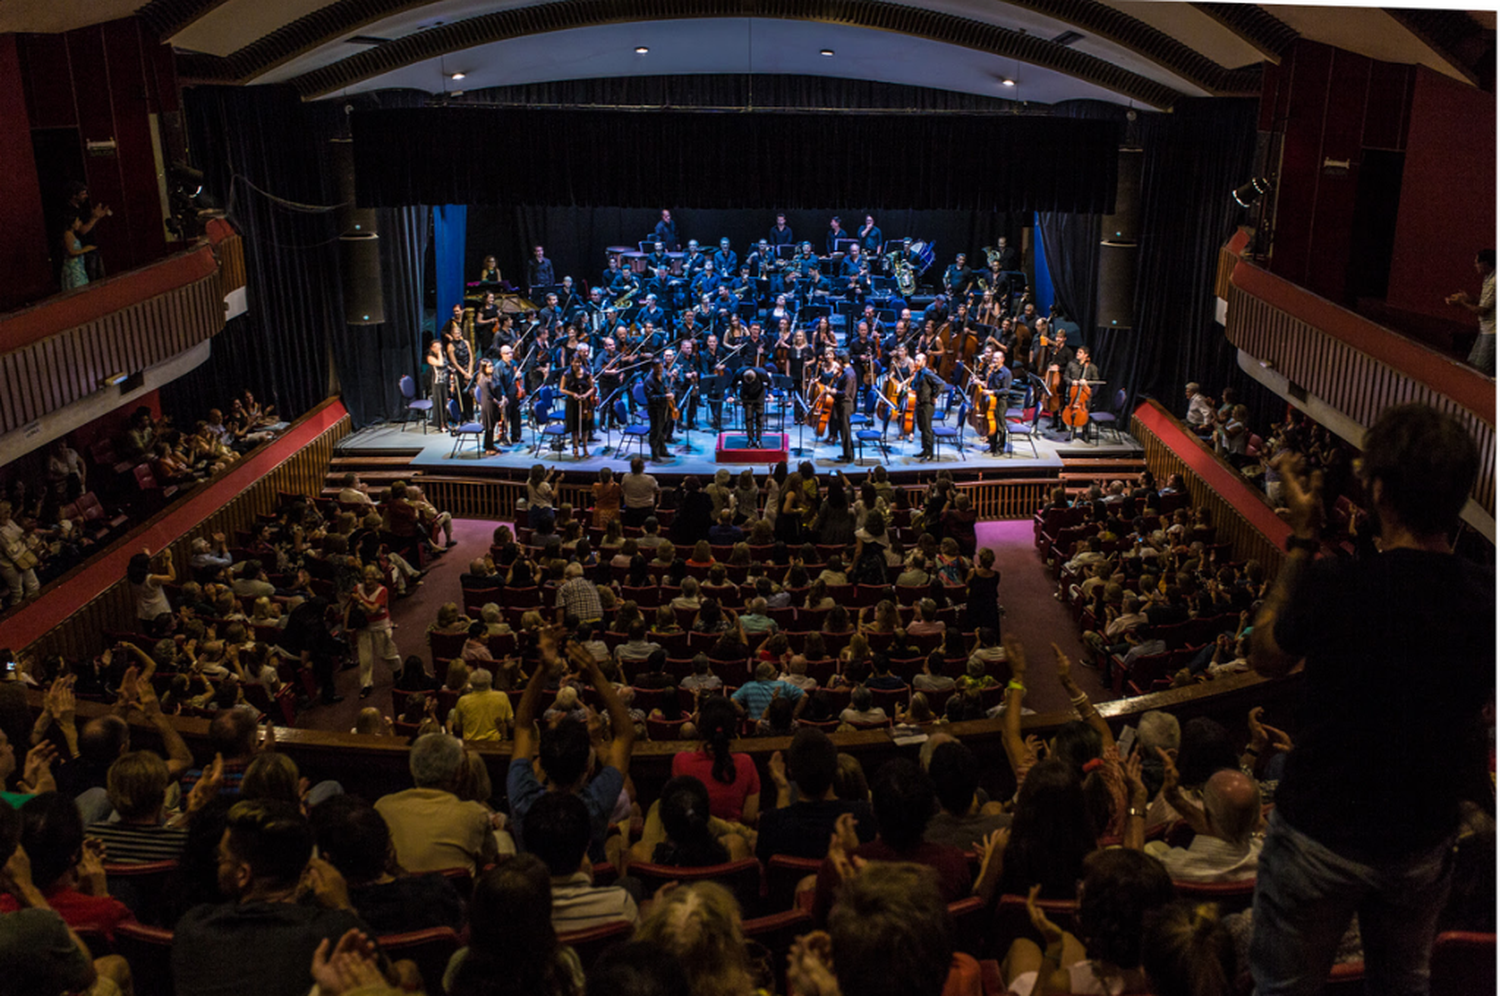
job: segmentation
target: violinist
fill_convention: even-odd
[[[912,351],[914,359],[925,356],[927,360],[927,366],[934,368],[938,366],[946,351],[939,335],[935,320],[927,319]]]
[[[474,357],[468,341],[463,334],[462,321],[463,308],[455,304],[453,316],[445,325],[443,330],[444,348],[451,380],[450,387],[451,396],[456,397],[465,413],[472,412],[472,398],[469,392],[475,376]]]
[[[736,312],[731,314],[723,330],[722,341],[726,347],[732,348],[748,337],[748,329],[744,324],[739,314]]]
[[[621,386],[623,375],[619,372],[623,364],[616,339],[610,336],[604,338],[601,350],[594,359],[594,374],[599,393],[599,403],[603,404],[603,420],[606,427],[613,427],[618,421],[611,405],[605,403],[613,397]]]
[[[696,341],[691,339],[683,339],[678,345],[677,367],[680,372],[679,381],[684,390],[679,401],[679,406],[687,431],[696,431],[697,414],[700,394],[702,390],[700,376],[699,358],[696,354]],[[689,393],[688,388],[696,388]]]
[[[496,381],[494,364],[488,358],[480,361],[478,376],[475,387],[475,395],[478,419],[483,424],[483,456],[496,456],[500,453],[495,447],[495,430],[502,413],[497,406],[497,397],[496,388],[500,386]],[[503,396],[498,402],[504,405]]]
[[[508,344],[500,346],[498,362],[493,366],[493,379],[497,404],[503,404],[503,423],[500,434],[501,442],[520,443],[522,433],[522,419],[520,389],[521,373],[515,360],[513,348]]]
[[[482,352],[487,352],[499,327],[500,313],[495,294],[491,291],[485,294],[481,306],[476,313],[475,321],[476,345]]]
[[[856,337],[848,344],[848,354],[857,371],[860,384],[873,384],[872,374],[874,367],[878,364],[880,353],[879,344],[872,338],[870,325],[862,320],[857,324]]]
[[[880,320],[875,306],[868,303],[864,305],[860,320],[868,324],[871,330],[872,338],[877,342],[885,346],[886,329]]]
[[[717,336],[711,334],[707,337],[705,349],[695,357],[699,391],[705,395],[710,410],[713,432],[722,432],[722,410],[726,372],[726,365],[729,361],[728,352],[720,348],[720,342]]]
[[[787,297],[783,294],[778,296],[772,308],[767,317],[768,321],[778,323],[784,319],[790,322],[795,320],[795,312],[789,309]]]
[[[595,398],[597,387],[593,376],[584,363],[584,356],[574,355],[561,380],[560,391],[565,397],[565,424],[571,436],[574,458],[589,456],[587,445],[592,426],[592,403]]]
[[[815,367],[816,351],[807,340],[806,333],[799,329],[792,335],[791,342],[782,361],[782,371],[800,389],[804,389],[806,376]],[[783,326],[782,333],[787,330]]]
[[[836,349],[838,345],[837,337],[832,328],[829,318],[825,316],[818,319],[815,325],[811,341],[815,349],[826,350],[830,348]]]
[[[681,314],[677,336],[678,340],[696,339],[706,331],[712,331],[699,326],[697,312],[689,310]],[[646,347],[654,351],[655,347],[650,345]]]
[[[686,375],[688,369],[680,363],[674,350],[669,348],[663,352],[663,372],[668,391],[672,394],[672,403],[666,416],[665,443],[671,444],[676,442],[675,433],[678,424],[677,417],[681,414],[680,409],[674,414],[670,409],[678,407],[676,403],[685,399],[688,382]]]
[[[1065,407],[1075,402],[1075,392],[1077,392],[1076,400],[1087,413],[1086,395],[1091,395],[1092,386],[1088,382],[1102,380],[1098,366],[1091,361],[1090,351],[1087,346],[1079,345],[1073,358],[1069,361],[1063,374],[1065,389]],[[1070,425],[1070,439],[1076,436],[1078,427]],[[1082,428],[1087,428],[1087,422]]]
[[[749,327],[748,337],[743,343],[738,355],[739,367],[750,366],[760,368],[765,366],[769,358],[769,344],[762,336],[762,325],[758,322],[752,322]]]

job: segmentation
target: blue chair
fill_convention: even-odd
[[[855,430],[853,434],[858,450],[857,462],[863,459],[863,450],[866,442],[877,446],[887,463],[891,459],[887,443],[887,434],[891,417],[894,413],[888,400],[876,391],[874,403],[875,415],[867,417],[862,416],[867,423],[866,427]],[[871,417],[878,417],[882,428],[878,431],[869,427]],[[885,412],[879,412],[883,406]]]
[[[962,396],[955,419],[956,427],[941,425],[934,426],[934,455],[940,457],[942,444],[946,441],[952,444],[962,459],[966,460],[963,445],[963,435],[966,424],[966,419],[970,406],[967,396]]]
[[[1119,426],[1127,400],[1127,395],[1125,389],[1119,389],[1116,393],[1110,410],[1103,410],[1090,413],[1090,423],[1096,427],[1096,442],[1101,439],[1102,431],[1107,428],[1114,433],[1117,442],[1124,442]]]
[[[450,454],[450,459],[456,455],[458,449],[465,438],[472,438],[475,444],[476,455],[482,455],[482,437],[484,433],[484,425],[477,421],[463,420],[457,399],[450,398],[447,402],[447,411],[449,423],[449,430],[454,436],[454,444]]]
[[[550,439],[559,440],[567,435],[567,427],[563,424],[565,415],[552,412],[552,404],[554,393],[552,388],[545,386],[539,389],[532,405],[534,436],[533,454],[539,454],[544,443]]]
[[[1005,417],[1008,448],[1016,438],[1024,439],[1032,449],[1034,458],[1038,456],[1034,439],[1040,408],[1034,404],[1030,404],[1019,412],[1007,412]]]
[[[623,457],[626,448],[632,440],[636,441],[638,450],[643,457],[650,431],[649,424],[631,424],[629,417],[629,409],[626,400],[622,397],[615,400],[614,406],[617,422],[621,425],[622,439],[620,450]]]
[[[433,400],[417,398],[415,380],[409,375],[402,375],[399,381],[399,388],[406,403],[406,409],[403,421],[403,430],[410,420],[412,411],[423,412],[421,422],[424,434],[426,434],[428,418],[427,414],[433,409]]]

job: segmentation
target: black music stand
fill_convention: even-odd
[[[790,449],[788,454],[798,457],[806,456],[811,452],[802,446],[805,419],[798,408],[805,408],[805,402],[790,376],[785,374],[773,374],[773,385],[781,389],[783,393],[783,403],[781,407],[781,423],[780,430],[783,436],[786,436],[785,421],[787,405],[791,403],[793,416],[797,423],[798,435],[797,446]]]

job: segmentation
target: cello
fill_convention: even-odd
[[[1062,374],[1060,362],[1052,362],[1047,365],[1042,378],[1047,392],[1047,396],[1044,406],[1046,412],[1055,415],[1061,411],[1066,404],[1062,396]],[[1044,350],[1063,343],[1061,339],[1050,339],[1043,334],[1040,338],[1040,344]]]
[[[1062,417],[1064,423],[1073,428],[1080,428],[1086,426],[1089,420],[1089,403],[1091,399],[1092,389],[1086,380],[1081,379],[1071,382],[1067,407],[1063,410]]]
[[[814,384],[815,396],[810,406],[806,422],[814,427],[816,437],[821,438],[827,433],[835,401],[835,390],[829,385],[817,380]]]

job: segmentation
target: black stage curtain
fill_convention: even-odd
[[[591,207],[480,207],[469,208],[465,273],[476,273],[486,255],[495,255],[506,279],[523,285],[528,247],[541,244],[554,264],[557,279],[571,274],[577,284],[597,285],[606,266],[605,247],[634,244],[650,235],[660,212],[649,208]],[[1026,219],[1001,212],[892,210],[872,212],[886,239],[908,237],[933,243],[937,258],[925,278],[935,285],[956,253],[966,252],[971,266],[985,266],[981,246],[993,246],[998,235],[1007,235],[1015,245]],[[687,239],[697,239],[707,254],[718,248],[719,238],[728,236],[742,262],[754,242],[765,237],[776,220],[772,209],[753,210],[673,209],[673,217],[685,247]],[[788,224],[798,239],[810,239],[822,254],[832,210],[787,210]],[[865,212],[840,214],[843,227],[853,235],[862,224]],[[838,274],[824,274],[839,286]]]
[[[1119,128],[1110,122],[1032,117],[863,114],[842,116],[764,112],[710,113],[444,107],[354,111],[352,118],[359,203],[380,206],[438,204],[563,206],[612,204],[630,207],[767,208],[862,211],[880,208],[1104,212],[1113,207]]]
[[[1137,317],[1134,330],[1095,329],[1090,337],[1094,358],[1108,382],[1109,404],[1116,389],[1125,388],[1131,408],[1145,397],[1158,397],[1172,411],[1183,412],[1182,386],[1193,379],[1209,385],[1224,377],[1240,378],[1235,351],[1214,320],[1214,282],[1218,251],[1242,218],[1229,193],[1250,174],[1254,161],[1257,103],[1254,99],[1201,98],[1178,101],[1171,114],[1141,114],[1138,123],[1144,152],[1141,233],[1135,297]]]
[[[1053,285],[1055,302],[1085,333],[1085,342],[1089,339],[1088,332],[1094,328],[1096,315],[1101,213],[1075,213],[1042,211],[1038,216],[1038,235],[1044,249]],[[1054,116],[1086,120],[1112,121],[1123,130],[1125,126],[1125,110],[1116,104],[1090,100],[1060,102],[1052,108]]]

